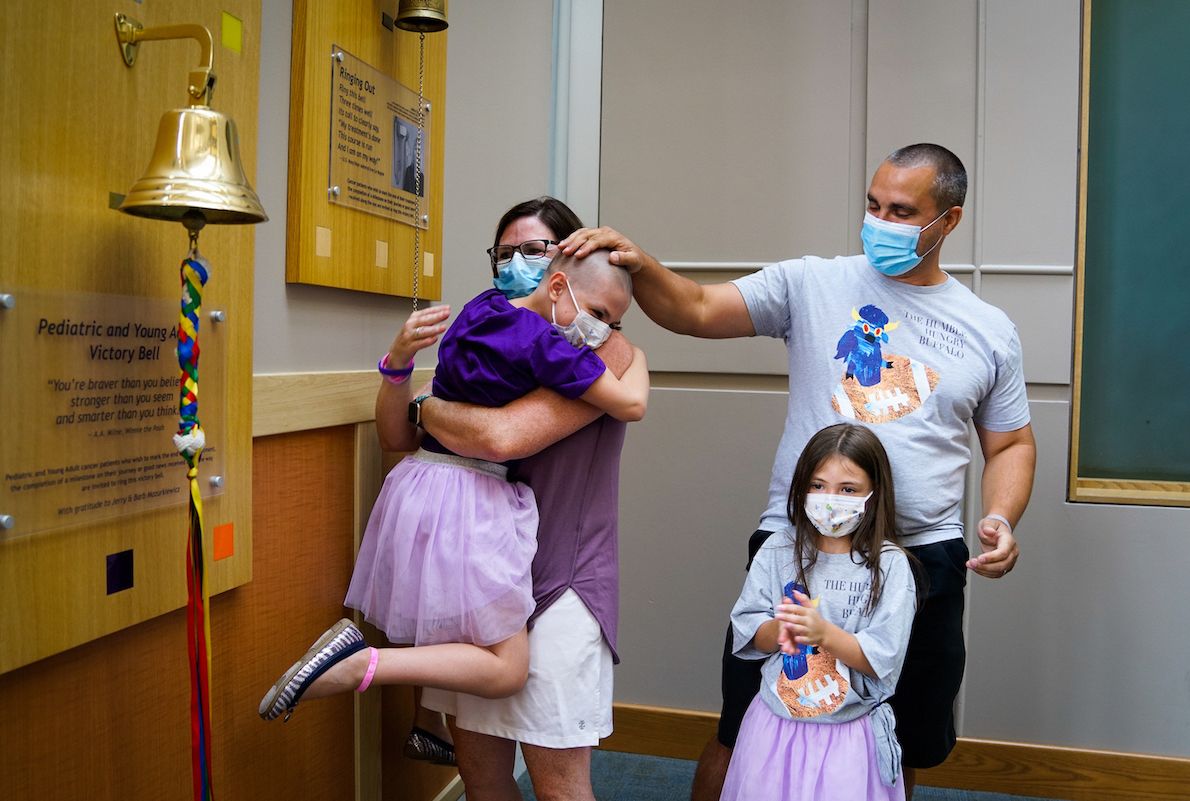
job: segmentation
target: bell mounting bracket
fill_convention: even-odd
[[[188,89],[190,106],[209,106],[215,80],[213,69],[213,40],[210,31],[204,26],[196,24],[179,24],[146,28],[138,21],[119,12],[115,16],[115,27],[117,39],[123,61],[130,69],[135,64],[140,43],[146,41],[193,39],[198,42],[201,48],[200,65],[189,72]]]

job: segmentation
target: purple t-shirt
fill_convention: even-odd
[[[468,302],[442,337],[433,384],[434,395],[445,400],[468,402],[490,407],[502,406],[540,387],[547,387],[570,399],[578,398],[605,372],[606,367],[589,347],[575,348],[545,319],[531,310],[512,306],[498,290],[490,289]],[[432,450],[446,451],[441,444],[426,435],[423,446]]]
[[[519,463],[509,477],[528,484],[534,491],[539,509],[538,548],[532,564],[533,593],[536,605],[529,624],[569,588],[573,588],[601,626],[615,663],[620,662],[616,648],[618,612],[618,497],[620,457],[627,425],[605,415],[568,437]]]

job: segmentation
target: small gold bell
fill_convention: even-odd
[[[421,33],[433,33],[446,29],[448,25],[445,7],[445,0],[400,0],[395,21],[396,26],[403,30]]]

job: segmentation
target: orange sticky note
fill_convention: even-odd
[[[217,561],[230,557],[234,555],[234,523],[225,523],[215,527],[213,534],[213,558]]]

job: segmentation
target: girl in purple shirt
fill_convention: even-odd
[[[534,608],[530,568],[536,548],[537,506],[529,486],[507,481],[508,466],[459,457],[426,434],[419,451],[402,460],[389,474],[372,511],[345,602],[397,643],[414,643],[435,666],[434,679],[424,684],[491,698],[518,692],[528,674],[526,623]],[[632,299],[628,274],[599,257],[581,262],[559,256],[551,265],[549,275],[530,296],[509,301],[497,290],[488,290],[469,302],[443,336],[433,386],[435,397],[499,407],[541,386],[586,401],[621,421],[643,418],[648,394],[648,370],[641,358],[618,380],[593,353],[618,323]],[[268,720],[289,711],[322,673],[344,658],[367,647],[356,628],[340,620],[262,698],[259,713]],[[360,691],[372,681],[380,654],[373,648]],[[384,667],[383,683],[411,682]]]

